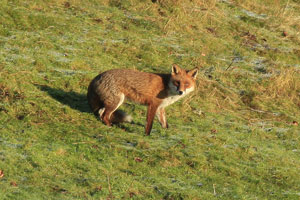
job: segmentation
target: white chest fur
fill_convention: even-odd
[[[172,104],[177,101],[185,95],[172,95],[174,96],[170,96],[164,99],[162,103],[161,103],[159,107],[163,107],[163,108]]]
[[[164,99],[162,102],[159,107],[162,107],[163,108],[168,106],[174,103],[188,94],[194,90],[194,87],[190,88],[186,89],[187,90],[183,93],[185,94],[179,95],[171,95]]]

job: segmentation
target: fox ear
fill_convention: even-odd
[[[193,79],[197,79],[196,78],[198,74],[198,68],[195,68],[189,71],[188,72],[188,73]]]
[[[178,65],[174,64],[172,67],[172,74],[174,75],[178,74],[181,70],[181,69]]]

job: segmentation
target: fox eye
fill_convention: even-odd
[[[188,83],[184,83],[184,84],[185,87],[189,87],[190,84]]]
[[[172,83],[176,86],[179,86],[180,84],[180,82],[179,81],[175,81]]]

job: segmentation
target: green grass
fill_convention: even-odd
[[[300,120],[300,46],[299,29],[300,5],[298,1],[281,0],[241,1],[182,1],[178,0],[154,1],[123,0],[86,1],[74,0],[32,1],[4,0],[0,6],[0,199],[231,199],[300,199],[300,132],[298,124]],[[114,68],[133,68],[143,71],[168,73],[173,62],[185,68],[201,67],[195,92],[181,101],[167,108],[167,116],[170,128],[164,131],[156,120],[150,137],[144,136],[146,107],[128,102],[121,107],[133,116],[135,123],[118,125],[108,128],[90,112],[86,99],[87,85],[99,72]]]

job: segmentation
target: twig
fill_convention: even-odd
[[[226,71],[231,67],[235,60],[235,58],[233,58],[232,61],[226,69]]]
[[[71,144],[94,144],[96,142],[92,141],[83,141],[81,142],[76,142]]]
[[[283,11],[282,16],[284,16],[286,12],[287,8],[289,5],[290,0],[288,0],[286,5]]]
[[[261,113],[265,113],[272,114],[274,116],[278,116],[278,113],[267,111],[259,110],[251,108],[249,108],[250,110],[256,112]]]
[[[214,195],[216,195],[215,184],[213,184]]]
[[[164,30],[165,30],[167,26],[172,19],[173,18],[170,18],[165,25],[163,29]]]
[[[113,199],[113,197],[111,189],[110,180],[109,175],[107,175],[107,179],[109,192],[109,198],[112,199]]]
[[[226,67],[226,71],[230,68],[235,61],[236,57],[235,55],[236,53],[236,49],[234,49],[233,54],[234,56],[231,62],[227,68]]]

